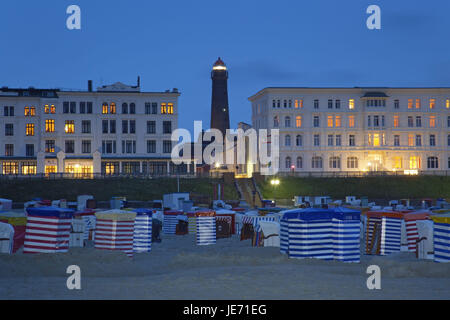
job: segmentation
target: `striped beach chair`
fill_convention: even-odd
[[[429,212],[417,212],[405,213],[404,217],[406,228],[406,234],[408,247],[408,251],[411,252],[416,252],[417,248],[417,242],[419,239],[419,235],[417,225],[417,221],[426,220],[428,220],[430,215]]]
[[[402,219],[398,217],[383,216],[381,223],[381,239],[380,254],[385,255],[397,252],[400,252],[401,248],[401,235]]]
[[[178,215],[183,215],[183,211],[165,211],[164,214],[164,219],[162,228],[163,234],[170,235],[175,235],[176,233],[176,227],[178,223]]]
[[[196,221],[197,227],[196,236],[196,240],[197,245],[209,245],[216,244],[216,217],[214,211],[202,211],[200,212],[196,212]]]
[[[73,215],[73,210],[54,207],[44,207],[36,208],[27,208],[27,213],[28,215],[25,234],[24,253],[63,253],[68,252],[71,227],[71,223]]]
[[[450,214],[446,214],[444,215],[437,215],[431,217],[434,223],[433,237],[434,239],[434,261],[437,262],[446,263],[450,262]]]
[[[152,210],[144,209],[136,209],[133,211],[137,213],[134,224],[133,243],[133,252],[138,253],[147,252],[151,252],[152,242]]]
[[[360,235],[361,231],[360,220],[360,211],[343,208],[338,207],[334,209],[334,213],[332,221],[332,230],[333,252],[333,259],[339,261],[360,263]]]
[[[133,257],[133,248],[134,226],[136,216],[136,212],[124,211],[115,209],[96,213],[96,217],[95,248],[102,250],[117,250],[122,251],[130,257]]]
[[[196,234],[196,230],[197,226],[196,225],[196,219],[195,212],[190,212],[186,213],[186,214],[188,218],[188,230],[189,234]]]
[[[282,218],[280,221],[280,252],[283,254],[287,254],[289,245],[289,233],[288,228],[289,224],[287,219]]]

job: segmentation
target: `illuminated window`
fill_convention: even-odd
[[[108,114],[108,105],[105,101],[105,103],[103,103],[102,108],[102,114]]]
[[[349,127],[351,128],[355,127],[355,119],[354,115],[350,115],[348,119],[349,119]]]
[[[55,105],[51,104],[53,105],[45,104],[44,109],[44,113],[49,114],[49,113],[54,114],[55,114]]]
[[[421,100],[420,99],[416,99],[415,103],[416,107],[416,109],[419,109],[421,106]]]
[[[48,153],[54,153],[55,151],[55,140],[46,140],[45,143],[45,152]]]
[[[116,112],[116,105],[113,101],[110,105],[110,112],[111,114],[115,114]]]
[[[173,114],[174,113],[173,108],[173,103],[168,103],[167,113],[169,114]]]
[[[446,108],[449,109],[450,109],[450,99],[446,99]]]
[[[302,126],[302,117],[300,116],[296,116],[296,127],[299,128]]]
[[[17,162],[4,162],[2,163],[3,173],[4,175],[11,174],[18,174],[19,170],[19,163]]]
[[[413,107],[413,99],[408,99],[408,109],[412,109]]]
[[[399,127],[399,117],[400,116],[396,115],[394,117],[394,126],[395,128]]]
[[[358,158],[356,157],[348,157],[347,160],[347,168],[350,169],[357,169],[358,167]]]
[[[335,127],[341,127],[342,122],[341,120],[341,116],[337,115],[339,116],[336,116],[335,121]]]
[[[35,175],[37,170],[37,166],[35,163],[31,162],[25,162],[23,163],[22,164],[22,174],[25,175]]]
[[[50,119],[46,119],[48,120],[45,120],[45,131],[48,132],[54,132],[55,130],[55,120]]]
[[[295,108],[303,108],[303,100],[301,99],[299,100],[295,100]]]
[[[435,128],[436,126],[436,116],[430,116],[429,122],[429,126],[432,128]]]
[[[398,156],[393,158],[393,164],[394,162],[393,167],[395,169],[401,169],[402,167],[402,157],[398,157]]]
[[[327,120],[328,118],[327,123],[328,127],[333,127],[333,116],[328,116]]]
[[[45,173],[48,177],[49,174],[53,174],[56,173],[57,169],[57,167],[52,165],[48,165],[50,166],[45,166]]]
[[[430,99],[430,104],[429,105],[430,109],[434,109],[435,108],[436,100],[437,99]]]
[[[28,107],[27,105],[24,109],[24,115],[27,116],[33,116],[37,115],[35,113],[35,108],[34,106]]]
[[[34,136],[34,132],[35,126],[34,124],[26,124],[26,136]]]
[[[373,146],[376,147],[380,146],[380,135],[378,134],[373,134]]]
[[[354,99],[349,99],[349,109],[353,110],[355,105],[355,103]]]
[[[167,112],[167,104],[165,103],[161,103],[161,114],[166,114]]]
[[[65,133],[69,134],[73,134],[75,132],[74,125],[74,120],[66,120],[65,123]]]
[[[409,160],[409,168],[412,169],[420,169],[421,165],[420,161],[420,157],[415,156],[411,156]]]
[[[408,146],[414,146],[414,136],[413,134],[409,134],[408,137]]]

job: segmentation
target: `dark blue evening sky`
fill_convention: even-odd
[[[192,130],[194,120],[203,120],[208,127],[211,89],[210,68],[219,55],[229,67],[229,91],[231,123],[234,128],[239,121],[251,122],[249,96],[267,86],[450,86],[450,0],[417,1],[413,0],[363,1],[359,0],[331,1],[319,0],[309,1],[217,0],[150,1],[48,0],[30,1],[2,1],[0,8],[0,31],[2,42],[0,53],[0,86],[19,87],[56,87],[86,90],[88,78],[94,80],[94,87],[119,81],[135,85],[137,74],[141,76],[142,90],[147,91],[161,91],[176,87],[181,91],[179,126]],[[66,29],[66,7],[71,4],[80,5],[82,12],[82,31],[70,31]],[[371,31],[366,28],[366,8],[371,4],[380,5],[382,12],[382,30]]]

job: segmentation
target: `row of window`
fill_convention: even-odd
[[[368,145],[373,147],[386,146],[386,138],[385,134],[373,133],[368,134]],[[422,146],[422,135],[416,134],[408,134],[408,141],[407,145],[411,147],[413,146],[420,147]],[[327,137],[328,146],[342,146],[342,135],[338,135],[328,134]],[[437,146],[437,138],[435,134],[429,134],[429,146]],[[303,146],[303,135],[296,135],[295,140],[295,146],[299,147]],[[320,134],[314,134],[313,137],[313,146],[320,146],[321,144]],[[351,134],[348,137],[348,146],[356,146],[356,136]],[[284,145],[289,148],[292,144],[291,139],[291,135],[285,135],[284,140]],[[394,135],[393,146],[400,146],[400,135]],[[450,148],[450,134],[447,137],[447,144]]]
[[[296,165],[292,163],[292,159],[289,156],[285,158],[285,168],[293,170],[303,168],[303,157],[299,156],[296,160]],[[319,156],[313,156],[311,159],[311,169],[323,169],[323,158]],[[329,158],[329,169],[341,169],[341,158],[337,156],[333,156]],[[432,156],[427,158],[427,169],[439,169],[439,161],[438,157]],[[412,156],[409,160],[409,169],[421,169],[421,164],[420,157]],[[358,158],[353,156],[347,158],[347,169],[358,169],[359,167]],[[394,163],[394,169],[402,169],[403,166],[401,157],[394,157],[393,161]],[[450,156],[448,159],[448,168],[450,168]]]
[[[117,154],[117,145],[115,140],[102,140],[102,154]],[[132,154],[136,153],[136,140],[122,140],[122,154]],[[147,153],[156,153],[156,149],[157,141],[155,140],[147,140]],[[172,140],[163,140],[163,153],[168,154],[172,152]]]
[[[367,115],[367,127],[385,127],[385,115]],[[327,127],[342,127],[342,115],[327,115]],[[422,127],[422,116],[416,116],[414,121],[414,116],[408,116],[408,127],[418,127]],[[435,128],[437,125],[437,120],[435,115],[428,116],[428,124],[430,128]],[[352,128],[355,127],[355,115],[347,115],[347,121],[348,127]],[[301,128],[303,124],[303,119],[302,115],[298,115],[294,117],[295,121],[295,127]],[[397,115],[393,115],[393,124],[394,128],[400,127],[400,117]],[[284,116],[284,127],[288,128],[292,126],[291,120],[291,116]],[[320,116],[316,115],[313,118],[313,127],[320,127]],[[279,116],[278,115],[273,118],[273,126],[276,128],[280,126]],[[450,116],[447,116],[447,127],[450,127]]]
[[[282,106],[285,108],[303,108],[303,99],[294,99],[296,100],[288,99],[281,100],[272,99],[272,108],[281,108]],[[379,98],[375,99],[366,99],[366,103],[365,103],[367,107],[386,107],[387,100],[384,98]],[[421,99],[408,99],[407,109],[421,109]],[[333,109],[333,105],[335,109],[341,109],[341,99],[332,100],[334,99],[328,99],[328,109]],[[428,103],[429,109],[436,109],[436,98],[430,98]],[[355,99],[349,99],[347,105],[348,109],[353,110],[355,107]],[[315,99],[313,103],[314,109],[319,109],[320,103],[319,99]],[[394,101],[394,109],[400,109],[400,102],[397,98]],[[450,98],[445,100],[445,108],[450,109]]]

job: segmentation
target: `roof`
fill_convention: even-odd
[[[388,96],[383,92],[366,92],[363,97],[364,98],[385,98],[390,97]]]
[[[225,66],[225,64],[221,59],[219,56],[218,59],[214,64],[214,66]]]

